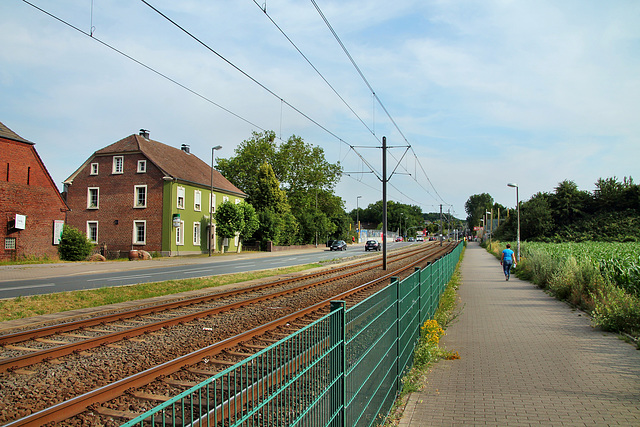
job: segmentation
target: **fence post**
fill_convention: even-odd
[[[395,360],[396,374],[395,382],[396,394],[399,389],[400,373],[400,320],[401,316],[400,309],[400,282],[398,281],[398,277],[390,277],[390,285],[395,286],[396,290],[396,318],[395,322],[396,326],[395,346],[396,350]]]
[[[331,364],[336,373],[340,378],[338,382],[338,389],[335,395],[339,402],[335,405],[340,407],[340,420],[338,420],[338,426],[347,427],[346,412],[346,373],[345,329],[345,311],[346,305],[345,301],[330,301],[330,312],[338,312],[335,316],[331,316],[332,321],[330,325],[330,343],[331,347],[336,347],[332,354],[334,354]]]

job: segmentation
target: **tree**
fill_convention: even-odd
[[[87,238],[85,234],[72,226],[64,225],[63,230],[58,248],[59,255],[62,260],[71,261],[78,261],[85,260],[90,254],[94,246]]]
[[[236,234],[241,232],[245,226],[244,221],[244,212],[235,204],[230,201],[226,201],[219,205],[214,214],[214,218],[216,222],[216,233],[221,239],[228,238],[234,238]],[[223,253],[224,251],[224,245],[223,247]]]
[[[569,224],[583,217],[588,206],[590,199],[589,193],[579,190],[574,181],[566,180],[558,184],[555,189],[555,193],[550,197],[550,205],[556,224],[560,226]]]
[[[256,175],[255,189],[255,193],[252,198],[252,205],[259,211],[270,209],[279,214],[289,213],[291,209],[285,192],[280,188],[280,184],[276,177],[271,165],[265,162],[260,166]]]
[[[540,240],[553,234],[555,226],[550,207],[549,201],[550,197],[549,194],[539,192],[532,196],[528,201],[521,203],[520,214],[521,236],[521,240]],[[517,220],[515,215],[510,218]]]
[[[467,219],[468,227],[471,229],[476,226],[480,226],[480,219],[483,218],[486,212],[491,210],[494,204],[493,198],[487,193],[480,194],[471,195],[465,204],[465,210],[467,214]]]
[[[262,133],[253,133],[252,138],[240,144],[235,151],[235,157],[228,159],[218,159],[218,169],[234,184],[248,195],[247,201],[254,206],[260,217],[261,226],[257,232],[261,240],[267,239],[275,242],[280,240],[283,231],[272,227],[284,227],[288,230],[286,240],[309,242],[301,238],[300,234],[290,235],[290,231],[299,229],[295,221],[285,215],[290,211],[300,223],[301,217],[312,209],[317,209],[327,218],[339,218],[338,210],[344,211],[342,201],[331,193],[340,178],[342,169],[339,163],[333,164],[326,160],[322,148],[305,143],[300,137],[293,135],[278,148],[275,143],[275,133],[267,131]]]
[[[251,238],[259,226],[258,217],[256,212],[253,206],[244,201],[236,205],[241,212],[243,220],[243,225],[239,232],[239,244],[237,250],[240,253],[242,244],[245,239]]]

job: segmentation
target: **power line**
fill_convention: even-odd
[[[303,58],[331,89],[345,105],[380,143],[382,141],[375,135],[375,131],[371,129],[357,113],[338,92],[325,77],[292,40],[284,31],[267,12],[265,7],[259,4],[256,0],[252,0],[254,3],[264,14]]]
[[[363,73],[330,23],[317,4],[315,0],[311,0],[311,2],[344,52],[368,88],[391,122],[407,144],[414,154],[414,158],[418,159],[411,145],[404,134],[388,111]],[[422,170],[429,183],[442,202],[446,203],[438,192],[421,165]]]
[[[183,84],[163,73],[146,64],[113,46],[101,40],[93,35],[93,31],[89,33],[37,6],[27,0],[23,0],[23,2],[65,25],[89,37],[93,40],[132,61],[159,76],[167,80],[202,99],[252,126],[264,132],[267,130],[254,123],[234,112],[217,103],[196,91]]]

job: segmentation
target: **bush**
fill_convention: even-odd
[[[640,298],[626,293],[620,288],[612,284],[607,284],[597,291],[595,297],[595,307],[592,313],[593,317],[594,323],[605,330],[617,332],[621,331],[626,332],[636,337],[640,336]]]
[[[62,260],[71,261],[78,261],[85,260],[90,254],[94,246],[87,238],[84,233],[73,227],[66,225],[65,224],[58,247],[58,254]]]

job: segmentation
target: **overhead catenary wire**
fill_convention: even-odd
[[[327,79],[310,60],[278,24],[272,16],[268,14],[264,5],[260,5],[256,0],[252,0],[256,6],[260,9],[269,20],[302,57],[347,107],[371,134],[375,137],[378,142],[381,142],[375,133],[375,128],[371,129],[347,102]],[[418,160],[417,155],[398,126],[377,96],[374,90],[342,42],[339,37],[315,2],[313,2],[316,9],[358,72],[361,77],[365,82],[372,94],[372,107],[375,126],[375,105],[376,101],[380,104],[389,118],[408,145],[402,148],[410,147],[415,160]],[[424,170],[421,165],[421,167],[429,184],[442,202],[444,201],[435,188],[435,187]],[[409,173],[422,189],[426,189],[418,182],[417,176]],[[399,162],[390,175],[392,177],[399,166]],[[432,197],[437,200],[435,196],[429,191],[425,191]],[[404,158],[406,154],[406,150],[402,157]]]
[[[385,106],[382,102],[354,59],[320,8],[315,0],[310,0],[318,13],[350,61],[365,84],[369,89],[373,96],[394,126],[414,155],[416,159],[418,158],[410,143]],[[421,165],[421,168],[430,185],[443,203],[447,204],[438,192]]]
[[[236,113],[223,106],[185,85],[148,65],[117,48],[107,43],[96,37],[93,33],[93,25],[90,33],[89,33],[32,3],[27,0],[21,0],[25,3],[61,23],[79,32],[111,50],[119,54],[161,77],[167,80],[196,96],[217,107],[250,125],[264,132],[267,130]]]
[[[96,37],[94,33],[94,28],[92,25],[89,33],[41,8],[27,0],[23,0],[23,2],[56,20],[90,38],[113,51],[123,56],[150,71],[224,111],[251,126],[264,132],[266,129],[259,125],[223,106],[186,85],[137,59],[112,45]],[[255,83],[280,100],[281,104],[285,104],[322,129],[349,147],[349,151],[353,151],[378,179],[381,179],[375,167],[352,145],[296,107],[265,86],[202,42],[197,38],[158,11],[145,0],[140,0],[145,4],[186,33],[240,72]],[[432,187],[433,185],[424,171],[424,169],[421,164],[420,167]],[[367,127],[370,133],[375,135],[373,131]],[[415,153],[411,147],[412,152],[416,158]],[[402,157],[406,156],[406,149]],[[411,198],[403,194],[406,198]]]
[[[277,98],[284,104],[288,106],[293,110],[330,135],[351,148],[358,157],[365,161],[362,155],[355,150],[353,145],[349,143],[320,123],[281,97],[265,85],[250,75],[193,34],[182,26],[145,0],[139,0],[166,20],[186,34],[195,41],[217,56],[233,68],[256,84],[268,93]],[[377,176],[378,174],[372,169]]]

